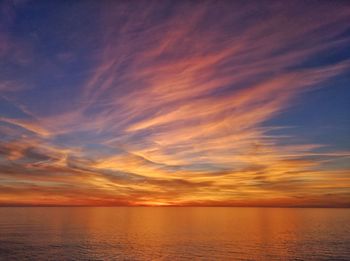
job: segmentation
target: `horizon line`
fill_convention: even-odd
[[[98,207],[103,208],[114,208],[112,207],[119,208],[123,207],[138,208],[136,207],[151,208],[192,208],[190,207],[197,208],[317,208],[338,209],[345,209],[350,208],[348,205],[344,206],[317,206],[313,205],[307,206],[273,206],[269,205],[265,206],[256,206],[252,205],[248,206],[243,206],[221,205],[54,205],[50,204],[46,205],[45,204],[35,205],[30,205],[26,204],[22,205],[20,204],[16,205],[12,204],[10,205],[0,205],[0,208],[34,208],[45,207],[56,208],[54,207],[61,208],[72,208],[76,207],[81,208],[90,208],[88,207],[94,208]]]

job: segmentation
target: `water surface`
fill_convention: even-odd
[[[273,208],[210,208],[186,207],[182,208],[162,207],[120,207],[110,208],[106,207],[48,208],[39,207],[37,208],[0,208],[0,260],[350,260],[350,209],[295,209]]]

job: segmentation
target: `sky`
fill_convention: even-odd
[[[0,2],[0,206],[37,205],[152,206],[266,206],[289,207],[350,207],[350,5],[348,1],[73,1],[41,1],[5,0]]]

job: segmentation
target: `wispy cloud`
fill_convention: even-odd
[[[100,30],[82,31],[80,27],[68,32],[47,32],[66,43],[77,41],[79,35],[91,41],[69,50],[54,50],[55,44],[46,42],[40,30],[33,32],[31,40],[19,46],[18,39],[28,39],[25,35],[13,35],[16,18],[16,6],[11,6],[11,19],[4,22],[1,31],[0,57],[5,57],[5,63],[1,63],[1,68],[7,68],[18,55],[14,52],[2,51],[14,48],[29,59],[24,63],[15,63],[6,74],[7,79],[0,82],[0,96],[13,107],[4,108],[0,120],[0,155],[0,204],[24,204],[185,205],[305,205],[344,206],[350,202],[349,179],[349,168],[343,164],[329,164],[334,161],[343,161],[349,158],[350,152],[312,141],[306,142],[289,132],[285,124],[267,124],[298,105],[299,97],[323,87],[329,82],[346,74],[350,68],[349,59],[326,60],[324,53],[334,49],[344,49],[349,43],[348,31],[350,10],[345,4],[311,3],[281,4],[275,1],[265,5],[223,2],[141,3],[99,3],[99,18],[95,23]],[[50,65],[39,74],[29,68],[40,63]],[[13,70],[20,67],[21,74],[17,79]],[[69,28],[70,21],[58,21]],[[86,10],[77,15],[85,18]],[[9,85],[26,87],[11,89]]]

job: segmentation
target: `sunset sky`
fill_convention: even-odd
[[[316,206],[339,207],[350,206],[350,1],[80,1],[4,1],[0,2],[0,205],[117,205],[274,206]]]

